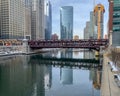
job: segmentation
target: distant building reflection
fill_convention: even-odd
[[[61,68],[60,71],[60,80],[62,84],[73,84],[73,71],[71,67],[71,69],[69,68]],[[61,58],[72,58],[73,54],[72,49],[67,49],[66,51],[62,51],[61,54]]]
[[[44,78],[45,82],[45,89],[50,89],[52,84],[52,67],[53,66],[49,65],[45,67],[45,74]]]
[[[14,57],[9,60],[4,60],[4,65],[0,65],[1,70],[2,69],[0,73],[0,79],[1,77],[0,84],[1,82],[0,86],[1,84],[0,89],[0,96],[29,96],[33,93],[31,93],[34,88],[35,87],[30,87],[34,85],[34,82],[36,82],[36,78],[31,77],[33,76],[36,77],[35,73],[34,75],[31,75],[32,71],[33,71],[30,66],[28,66],[25,59],[24,58],[23,60],[24,56],[18,56],[20,57],[15,58],[17,57]],[[36,71],[35,72],[36,74]]]
[[[90,74],[89,78],[92,82],[94,88],[96,89],[100,89],[101,85],[101,80],[102,74],[101,70],[97,69],[95,69],[91,68],[90,70]]]
[[[100,70],[96,70],[95,74],[95,78],[93,78],[93,85],[95,89],[100,89],[101,85],[101,80],[102,74]]]
[[[45,65],[45,70],[44,74],[45,72],[44,76],[45,74],[44,78],[45,86],[44,84],[45,88],[46,89],[50,89],[52,85],[52,66],[51,65],[47,65],[46,67]],[[45,54],[50,57],[54,54],[56,55],[58,53],[55,51],[54,50],[53,54],[49,53]]]

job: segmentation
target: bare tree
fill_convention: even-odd
[[[109,57],[111,60],[115,65],[115,66],[120,68],[120,53],[119,49],[115,48],[111,48],[110,51],[110,56]]]

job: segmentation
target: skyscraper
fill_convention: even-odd
[[[120,0],[113,0],[113,13],[112,17],[113,15],[113,20],[112,25],[113,23],[112,37],[112,45],[115,46],[120,46]]]
[[[23,38],[30,39],[31,39],[31,13],[32,9],[31,11],[32,7],[32,0],[24,0],[25,6],[25,37]]]
[[[87,20],[86,25],[84,29],[84,39],[97,39],[97,33],[95,29],[96,25],[95,27],[95,19],[94,12],[92,10],[90,13],[90,21],[88,21]]]
[[[109,15],[108,28],[108,33],[109,45],[112,45],[112,37],[113,25],[113,0],[108,0],[109,2]]]
[[[103,21],[104,17],[104,14],[105,10],[103,5],[101,4],[99,4],[95,6],[94,11],[95,19],[95,23],[97,27],[97,39],[103,39],[103,28],[104,30],[103,26],[103,23],[104,19]]]
[[[86,27],[84,29],[84,39],[90,39],[90,21],[87,21],[86,23]]]
[[[45,4],[45,38],[46,40],[50,40],[51,39],[52,31],[52,7],[50,1],[46,1]]]
[[[96,39],[97,37],[96,38],[95,25],[95,19],[94,12],[92,10],[90,13],[90,34],[89,38],[90,38],[94,39],[92,38]]]
[[[70,39],[68,40],[73,39],[73,7],[71,6],[64,6],[60,8],[60,25],[61,39],[65,39],[63,40],[68,39]],[[61,68],[60,71],[60,79],[62,84],[72,84],[73,82],[73,70],[70,68]],[[66,50],[66,51],[61,53],[61,57],[64,58],[72,58],[72,49],[70,49]]]
[[[71,6],[64,6],[60,8],[60,27],[61,39],[73,39],[73,7]]]
[[[21,0],[0,0],[0,38],[3,39],[22,39],[24,38],[25,28],[25,11],[24,2]]]
[[[32,11],[31,15],[32,19],[31,24],[31,38],[35,40],[44,39],[45,38],[44,27],[44,0],[32,0]]]

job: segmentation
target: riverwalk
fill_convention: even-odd
[[[114,74],[111,70],[111,68],[109,64],[108,63],[110,60],[106,57],[108,56],[104,55],[103,60],[103,69],[102,76],[102,80],[101,84],[102,82],[101,87],[101,96],[120,96],[120,89],[117,85],[114,79],[114,75],[113,77]]]

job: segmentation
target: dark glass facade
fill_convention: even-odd
[[[112,40],[112,45],[115,46],[120,46],[120,0],[114,0],[113,3],[113,32],[112,37],[113,35]]]
[[[60,29],[61,35],[61,39],[73,39],[73,7],[71,6],[63,6],[62,8],[61,6],[60,13]]]
[[[52,31],[52,6],[50,2],[51,1],[46,1],[45,4],[45,38],[46,40],[50,40],[51,39]]]

